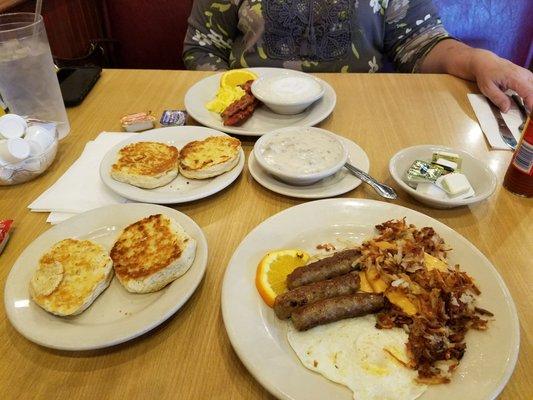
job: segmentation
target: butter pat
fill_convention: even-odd
[[[438,158],[434,163],[441,166],[448,171],[454,172],[455,171],[456,171],[458,166],[457,163],[443,158]]]
[[[472,188],[467,178],[464,174],[456,173],[451,173],[444,176],[441,181],[442,188],[452,197],[455,197],[467,192]]]
[[[429,196],[440,199],[443,199],[447,197],[446,192],[433,183],[418,183],[418,184],[416,188],[416,192]]]
[[[461,164],[462,160],[458,154],[444,151],[437,151],[433,153],[432,158],[432,162],[434,163],[441,164],[437,161],[441,159],[442,159],[455,163],[456,165],[455,169],[461,168]]]

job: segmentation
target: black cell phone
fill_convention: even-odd
[[[102,69],[99,67],[69,67],[65,68],[61,68],[57,71],[57,75],[59,82],[64,103],[68,107],[80,104],[92,88],[100,76]]]

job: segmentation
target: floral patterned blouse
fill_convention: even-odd
[[[431,0],[195,0],[184,45],[184,61],[187,69],[210,70],[266,66],[288,68],[314,72],[376,72],[382,68],[387,59],[393,62],[398,70],[404,72],[416,72],[426,54],[440,41],[449,37]]]

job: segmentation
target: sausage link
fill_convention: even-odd
[[[328,280],[318,282],[308,285],[301,286],[277,296],[274,303],[274,310],[278,318],[283,319],[289,318],[294,310],[299,307],[321,300],[328,298],[351,294],[358,291],[360,284],[359,273],[355,271],[350,273]]]
[[[338,252],[331,256],[317,261],[301,267],[296,268],[292,273],[287,276],[287,287],[292,290],[297,287],[328,279],[349,273],[356,268],[356,263],[361,254],[359,249],[349,249]]]
[[[295,328],[300,331],[304,331],[319,325],[325,324],[343,319],[365,315],[370,313],[374,313],[382,309],[385,304],[384,296],[380,294],[358,293],[349,295],[325,299],[299,308],[293,311],[291,318]]]

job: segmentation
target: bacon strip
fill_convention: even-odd
[[[253,113],[260,103],[252,94],[251,89],[252,79],[241,86],[246,93],[241,99],[235,101],[224,110],[221,115],[225,126],[238,126],[245,122]]]

